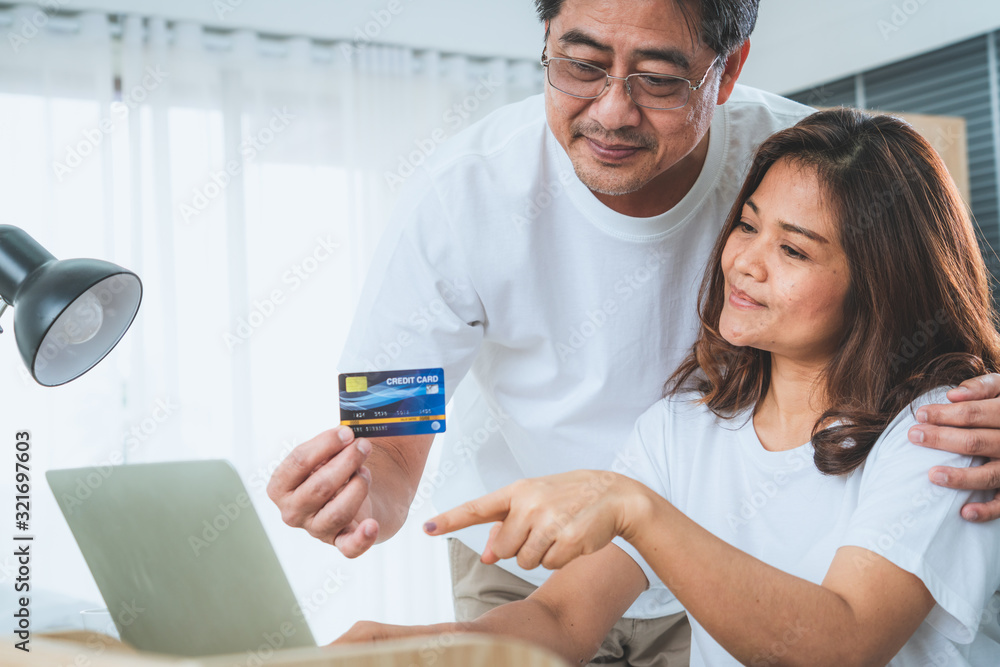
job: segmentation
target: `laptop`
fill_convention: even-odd
[[[238,473],[227,460],[208,460],[51,470],[45,475],[124,642],[140,650],[183,656],[211,655],[247,652],[269,656],[273,650],[317,645]]]

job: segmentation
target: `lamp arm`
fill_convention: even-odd
[[[0,298],[11,305],[15,305],[16,291],[29,275],[42,266],[56,258],[19,227],[8,225],[0,225]]]

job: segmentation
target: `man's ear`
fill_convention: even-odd
[[[750,40],[748,39],[736,50],[728,56],[720,82],[717,104],[722,105],[728,100],[740,75],[749,53],[750,47]]]

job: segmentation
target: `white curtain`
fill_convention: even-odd
[[[42,474],[47,469],[125,462],[226,458],[238,468],[317,638],[327,643],[360,618],[396,623],[429,623],[453,618],[445,543],[422,535],[419,525],[432,511],[417,506],[397,537],[354,561],[283,522],[264,490],[270,473],[292,447],[339,422],[336,365],[363,279],[400,182],[447,138],[497,107],[541,90],[541,75],[535,63],[471,58],[364,44],[317,44],[304,38],[266,39],[252,32],[223,33],[155,18],[84,13],[70,18],[45,15],[39,5],[26,5],[0,13],[0,32],[9,37],[0,50],[0,223],[21,226],[58,258],[100,257],[136,271],[144,283],[143,303],[133,327],[109,357],[82,378],[56,389],[41,388],[30,379],[17,353],[9,312],[0,322],[0,397],[3,419],[0,452],[12,452],[15,431],[31,430],[32,438],[32,531],[37,537],[34,571],[36,625],[74,625],[77,608],[101,605],[99,594]],[[13,516],[13,457],[2,468],[4,516]],[[0,588],[9,595],[12,557],[0,555]]]

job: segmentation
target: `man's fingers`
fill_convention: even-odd
[[[969,428],[1000,428],[1000,399],[991,398],[982,400],[970,400],[949,404],[938,404],[922,406],[916,412],[916,418],[918,422],[941,426]]]
[[[312,439],[294,448],[273,473],[267,487],[267,494],[275,503],[298,488],[304,480],[308,478],[315,469],[333,457],[355,439],[350,427],[340,426],[324,432]]]
[[[989,428],[960,428],[935,426],[930,424],[922,424],[910,428],[908,435],[911,442],[927,447],[960,454],[993,458],[1000,458],[1000,431]]]
[[[359,439],[350,445],[346,446],[329,461],[303,481],[298,488],[281,500],[279,506],[282,511],[282,518],[288,525],[302,527],[339,495],[344,487],[361,467],[370,452],[370,443],[364,439]],[[354,516],[353,512],[344,520],[344,524]],[[366,446],[367,451],[362,451],[361,446]]]
[[[930,472],[930,480],[937,485],[955,489],[968,490],[988,490],[992,491],[1000,488],[1000,461],[989,461],[983,465],[969,468],[956,468],[940,466],[932,468]]]
[[[354,558],[366,552],[376,541],[379,531],[379,523],[374,519],[370,518],[356,524],[353,521],[350,527],[335,538],[332,544],[348,558]]]
[[[439,535],[451,532],[468,526],[503,520],[509,512],[511,493],[508,486],[474,500],[465,503],[458,507],[432,518],[424,524],[424,531],[431,535]]]
[[[995,398],[1000,397],[1000,375],[992,373],[987,375],[981,376],[967,380],[954,389],[949,391],[947,395],[948,399],[954,402],[962,401],[979,400]]]
[[[997,491],[991,501],[980,503],[969,503],[964,506],[961,511],[961,516],[968,521],[977,522],[988,522],[1000,518],[1000,491]]]
[[[337,535],[354,521],[364,501],[368,495],[370,480],[370,473],[362,466],[361,470],[356,474],[320,509],[310,518],[306,520],[303,526],[311,535],[320,539],[327,538],[331,535]]]

